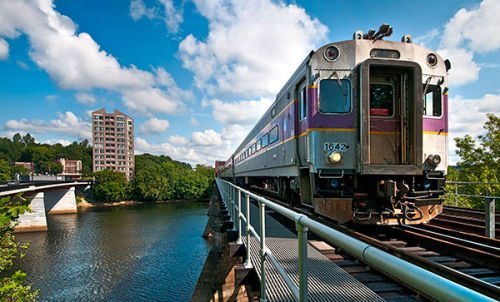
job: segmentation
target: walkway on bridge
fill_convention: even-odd
[[[359,281],[343,270],[339,266],[308,244],[307,248],[308,262],[308,301],[384,301],[383,299]],[[296,235],[286,228],[270,215],[268,210],[266,216],[266,244],[296,285],[299,285],[299,271],[298,240]],[[266,278],[268,283],[266,292],[268,301],[295,301],[292,293],[281,276],[269,260],[265,262]],[[250,245],[251,261],[259,277],[261,276],[259,251],[260,245],[252,235]],[[252,203],[250,210],[250,221],[259,234],[259,215],[258,207]],[[243,243],[248,246],[245,235]],[[241,211],[246,214],[243,206]]]
[[[432,300],[439,301],[495,301],[481,293],[426,270],[368,244],[322,224],[310,218],[275,203],[263,197],[220,179],[216,179],[218,187],[238,232],[238,242],[242,244],[241,237],[245,238],[247,257],[245,268],[254,267],[261,280],[261,301],[384,301],[381,297],[343,270],[308,244],[307,239],[308,230],[332,243],[373,269],[384,272]],[[267,208],[275,211],[295,223],[298,236],[296,236],[270,216]],[[249,201],[250,197],[257,201],[259,206],[253,206]],[[244,221],[247,234],[240,234]],[[244,194],[244,201],[237,197]],[[266,226],[259,230],[259,225]]]

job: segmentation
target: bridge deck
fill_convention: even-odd
[[[337,265],[308,244],[308,281],[309,301],[384,301],[383,299],[359,281],[343,270]],[[298,241],[296,235],[287,229],[272,217],[266,214],[266,244],[297,286],[299,282],[298,253]],[[268,301],[295,301],[292,294],[279,274],[270,261],[266,261],[267,297]],[[251,237],[250,247],[251,260],[256,271],[260,278],[259,244],[255,238]],[[258,231],[258,211],[256,206],[252,205],[250,213],[252,224]],[[248,246],[245,239],[244,244]]]

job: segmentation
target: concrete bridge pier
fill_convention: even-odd
[[[77,213],[77,209],[75,193],[75,187],[71,187],[68,189],[62,189],[46,191],[44,199],[45,203],[45,210],[47,214],[60,214]]]
[[[25,213],[20,215],[18,219],[18,223],[15,227],[15,232],[22,232],[43,231],[47,231],[47,222],[45,209],[44,196],[44,192],[39,192],[33,197],[30,203],[29,207],[31,210],[30,212],[26,211]]]
[[[45,231],[47,230],[47,222],[46,215],[77,213],[77,209],[75,193],[75,187],[69,187],[71,188],[66,188],[36,193],[32,199],[29,206],[32,212],[26,212],[18,217],[18,223],[15,228],[15,232],[22,232]]]

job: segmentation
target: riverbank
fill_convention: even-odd
[[[115,202],[89,202],[83,198],[77,205],[78,209],[82,209],[83,210],[93,208],[105,208],[109,207],[128,206],[132,206],[150,204],[171,204],[175,203],[196,202],[203,202],[208,203],[209,201],[208,199],[190,200],[176,200],[154,201],[155,202],[147,201],[134,201],[134,200]]]

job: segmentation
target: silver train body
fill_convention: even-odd
[[[434,52],[412,43],[411,36],[405,35],[400,42],[386,41],[357,31],[352,40],[330,43],[309,54],[296,70],[277,96],[275,101],[232,155],[217,172],[220,176],[245,186],[258,186],[296,205],[301,204],[314,208],[315,212],[343,223],[349,221],[368,224],[413,224],[426,223],[442,211],[442,197],[448,158],[447,72],[451,65]]]

